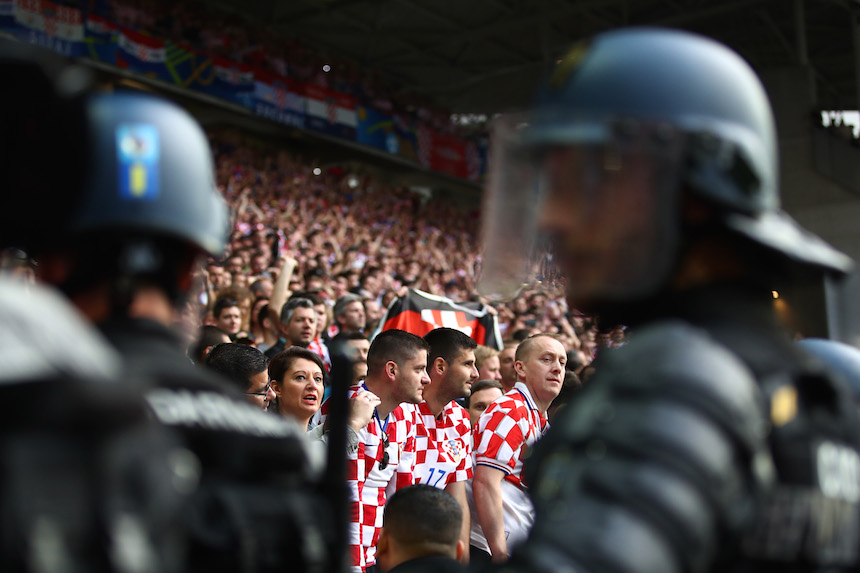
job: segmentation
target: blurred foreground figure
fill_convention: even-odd
[[[31,114],[18,131],[24,136],[9,150],[23,165],[9,165],[14,174],[56,148],[56,169],[38,169],[13,180],[20,192],[11,197],[14,215],[3,230],[20,229],[13,236],[37,259],[40,279],[58,287],[102,333],[120,355],[123,383],[137,382],[155,427],[166,431],[183,445],[182,471],[191,481],[182,511],[172,516],[175,533],[165,540],[180,558],[180,571],[261,571],[334,569],[340,557],[334,539],[337,492],[321,492],[303,430],[248,403],[243,392],[206,370],[193,366],[184,354],[182,338],[173,328],[185,303],[197,293],[193,278],[202,258],[223,253],[228,223],[226,207],[214,187],[212,160],[206,137],[194,119],[178,106],[157,97],[137,93],[66,96],[58,93],[44,115]],[[132,493],[147,482],[128,472],[118,478]],[[108,553],[116,550],[98,535],[86,535],[84,541]],[[170,462],[169,452],[153,452],[148,460],[155,467]],[[90,499],[71,496],[67,503],[105,503],[98,492]],[[137,538],[145,540],[146,529],[136,528]],[[169,570],[156,564],[154,571]]]
[[[556,67],[532,112],[501,124],[493,146],[484,293],[498,296],[521,284],[520,271],[538,268],[544,280],[552,280],[558,267],[567,279],[570,306],[599,315],[604,323],[631,325],[629,344],[601,352],[594,378],[559,416],[526,464],[526,479],[537,510],[532,534],[515,551],[506,569],[555,572],[846,571],[858,565],[859,460],[853,410],[837,385],[794,346],[775,320],[770,292],[788,281],[819,280],[824,274],[843,275],[852,261],[803,229],[779,210],[777,144],[770,104],[756,75],[738,55],[711,40],[678,31],[631,29],[606,33],[571,51]],[[511,236],[514,229],[543,233],[544,241]]]

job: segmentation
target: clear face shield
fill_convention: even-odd
[[[676,130],[663,124],[621,121],[614,123],[576,122],[568,118],[531,116],[502,117],[493,129],[488,187],[485,192],[483,231],[483,265],[479,291],[490,300],[505,300],[514,296],[525,284],[564,282],[569,296],[575,302],[594,300],[630,300],[656,290],[664,282],[676,259],[678,220],[677,214],[683,135]]]

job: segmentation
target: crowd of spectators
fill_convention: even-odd
[[[203,274],[202,311],[188,314],[192,333],[200,326],[195,321],[227,326],[234,339],[263,342],[259,311],[268,303],[283,267],[288,264],[288,293],[310,292],[324,301],[326,312],[316,331],[336,335],[332,312],[335,302],[349,292],[360,296],[364,306],[364,333],[372,334],[392,300],[408,286],[460,302],[480,299],[475,287],[480,270],[479,209],[465,210],[443,199],[427,199],[404,188],[387,185],[369,175],[338,170],[321,171],[317,164],[281,149],[269,148],[236,132],[227,131],[209,134],[216,160],[217,184],[234,215],[228,253],[219,261],[210,261]],[[578,369],[588,366],[600,347],[621,344],[625,333],[622,327],[600,329],[596,320],[566,306],[562,286],[536,283],[508,303],[493,303],[504,340],[519,340],[538,332],[557,333]],[[238,325],[213,313],[225,308],[224,299],[234,300],[224,313],[229,319],[238,305],[241,315]],[[280,293],[279,308],[285,299],[284,293]]]

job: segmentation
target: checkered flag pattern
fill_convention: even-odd
[[[506,480],[522,489],[526,487],[522,480],[523,460],[527,451],[548,429],[547,419],[541,415],[524,384],[518,382],[512,390],[490,405],[480,417],[473,433],[475,448],[475,463],[491,466],[504,472]]]
[[[390,413],[387,419],[380,423],[375,416],[366,427],[358,431],[359,445],[358,450],[347,457],[347,479],[350,496],[349,552],[353,571],[363,571],[375,562],[376,546],[383,520],[383,510],[387,497],[399,488],[415,484],[413,473],[415,461],[415,434],[418,423],[418,411],[415,405],[403,403]],[[328,399],[314,418],[314,423],[324,423],[328,413]],[[348,392],[349,399],[366,387],[359,385],[350,388]],[[389,443],[387,450],[383,446],[382,429],[385,425]],[[384,468],[383,460],[386,450],[388,454],[388,463]]]
[[[443,489],[447,484],[465,481],[473,476],[472,439],[468,411],[452,400],[444,409],[439,419],[431,412],[426,402],[418,404],[419,419],[416,434],[416,460],[414,472],[416,483],[426,484]]]

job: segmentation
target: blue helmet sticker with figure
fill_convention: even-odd
[[[134,200],[152,200],[158,198],[160,191],[160,150],[158,130],[152,125],[146,124],[125,124],[117,127],[116,136],[119,188],[120,198]]]

